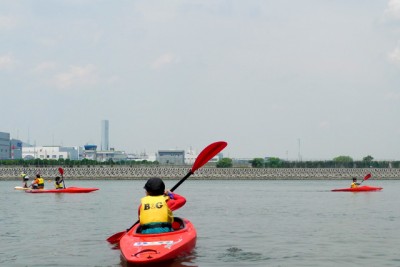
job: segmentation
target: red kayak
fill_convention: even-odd
[[[120,239],[119,246],[121,253],[121,259],[131,265],[163,262],[187,255],[193,250],[196,244],[197,233],[192,223],[188,220],[175,217],[173,226],[174,230],[171,232],[155,234],[140,234],[140,224],[136,225],[130,230]]]
[[[100,189],[96,188],[92,188],[74,187],[68,187],[64,189],[35,189],[25,190],[26,193],[87,193],[98,190]]]
[[[361,186],[354,188],[350,188],[334,189],[330,191],[337,192],[359,192],[374,191],[378,191],[384,189],[381,187],[376,187],[370,186],[364,185],[366,186]]]

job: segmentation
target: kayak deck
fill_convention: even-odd
[[[14,189],[17,190],[27,190],[31,188],[27,187],[29,188],[19,186],[15,186]]]
[[[140,234],[140,224],[136,225],[122,237],[119,243],[119,247],[121,251],[121,260],[131,264],[142,264],[157,263],[170,260],[187,255],[193,250],[196,244],[197,232],[192,224],[189,220],[176,217],[174,219],[174,226],[179,224],[179,227],[172,227],[176,229],[171,232],[155,234]]]
[[[68,187],[64,189],[33,189],[25,190],[26,193],[87,193],[99,190],[98,188],[92,188],[74,187]]]
[[[346,188],[336,189],[330,190],[333,192],[358,192],[375,191],[379,191],[383,189],[382,187],[376,187],[370,186],[364,185],[366,186],[361,186],[354,188]]]

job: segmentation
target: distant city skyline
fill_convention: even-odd
[[[303,156],[301,154],[301,139],[297,139],[298,145],[297,158],[289,158],[287,153],[286,157],[272,156],[267,156],[263,157],[258,156],[248,157],[233,157],[238,159],[243,158],[243,159],[248,158],[248,159],[259,158],[277,157],[283,160],[297,161],[301,161],[326,160],[331,160],[335,157],[342,156],[348,156],[352,157],[355,161],[364,159],[363,158],[369,156],[374,156],[372,155],[366,155],[361,158],[355,158],[350,155],[338,155],[331,158],[311,158],[303,159]],[[126,151],[123,147],[119,147],[115,148],[114,147],[110,147],[106,150],[110,149],[114,149],[126,152],[128,154],[140,155],[140,154],[144,155],[144,154],[152,156],[156,155],[159,150],[184,150],[185,152],[190,154],[192,152],[198,153],[202,150],[193,149],[191,146],[185,148],[181,147],[169,148],[160,148],[149,152],[145,150],[141,151],[136,151],[132,152]],[[82,144],[69,145],[72,147],[83,147],[86,145],[96,145],[100,150],[104,150],[101,145],[103,141],[102,140],[98,144],[93,142]],[[37,145],[38,147],[42,146],[46,147],[55,146],[64,146],[60,144],[61,145]],[[109,120],[102,120],[102,125],[101,131],[103,135],[103,126],[104,126],[103,122],[107,121]],[[374,160],[397,160],[395,159],[380,159],[374,158]],[[224,157],[230,157],[222,152]],[[10,136],[11,140],[13,138]],[[25,143],[22,139],[21,141]],[[26,144],[33,145],[28,143]]]

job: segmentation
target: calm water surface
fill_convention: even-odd
[[[186,218],[193,222],[198,232],[197,246],[192,256],[175,262],[171,266],[177,267],[188,266],[347,266],[400,266],[400,181],[387,181],[370,180],[364,183],[384,187],[383,191],[358,193],[340,192],[330,192],[330,189],[347,187],[351,181],[200,181],[188,180],[175,191],[187,197],[187,204],[174,214]],[[29,194],[13,189],[21,184],[17,181],[0,181],[0,266],[121,266],[120,251],[111,249],[105,238],[129,227],[136,219],[137,208],[140,198],[144,196],[144,181],[66,181],[66,186],[99,187],[99,191],[86,194]],[[171,188],[178,181],[166,181],[167,187]]]

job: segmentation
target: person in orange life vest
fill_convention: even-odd
[[[55,179],[55,188],[57,189],[61,189],[65,188],[63,186],[63,179],[61,177],[57,176]]]
[[[41,174],[37,174],[35,180],[32,182],[31,187],[34,189],[44,189],[44,179],[39,175]]]
[[[355,188],[359,186],[360,184],[361,183],[357,183],[357,178],[353,177],[353,181],[350,187],[353,188]]]
[[[168,232],[172,231],[173,215],[172,211],[179,209],[186,203],[186,199],[184,197],[169,191],[165,191],[165,185],[162,179],[156,177],[154,178],[150,178],[146,183],[144,187],[146,191],[146,196],[141,199],[141,203],[138,209],[139,220],[141,227],[141,234],[147,234]]]

